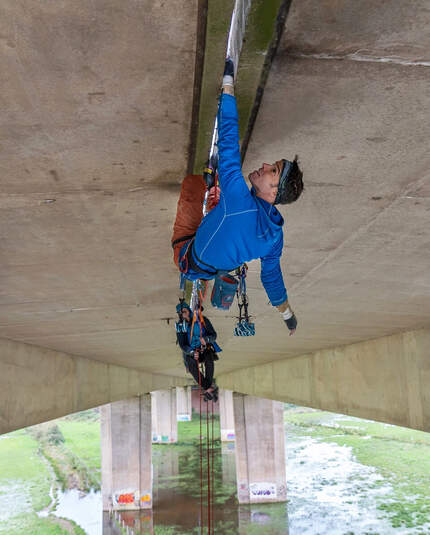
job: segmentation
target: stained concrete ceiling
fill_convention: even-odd
[[[186,172],[193,100],[193,73],[196,48],[197,0],[98,2],[4,2],[0,7],[1,190],[0,336],[98,360],[165,374],[184,375],[172,323],[179,276],[171,259],[170,236],[181,179]],[[296,335],[290,338],[276,310],[269,306],[259,280],[259,262],[251,262],[248,287],[258,335],[242,340],[232,337],[235,309],[227,314],[205,307],[217,328],[223,353],[217,370],[225,372],[250,365],[429,325],[430,307],[430,160],[428,148],[430,135],[430,12],[425,0],[415,2],[330,0],[319,2],[303,1],[292,3],[281,45],[271,70],[244,164],[245,173],[271,160],[299,154],[305,177],[305,191],[300,201],[282,211],[286,221],[286,243],[282,263],[290,299],[300,322]]]

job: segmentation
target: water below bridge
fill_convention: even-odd
[[[215,463],[216,501],[214,516],[216,534],[324,535],[403,535],[429,533],[430,523],[419,526],[393,525],[389,515],[380,508],[381,504],[390,503],[394,492],[391,480],[372,467],[362,464],[355,458],[351,447],[321,440],[302,428],[286,422],[286,442],[288,503],[239,506],[235,499],[236,485],[234,443],[226,443],[217,449]],[[200,500],[199,453],[197,444],[154,447],[153,456],[154,482],[154,512],[122,512],[116,519],[102,512],[100,493],[80,494],[75,490],[59,494],[58,506],[53,514],[73,520],[84,529],[88,535],[122,535],[120,524],[128,528],[130,534],[180,534],[199,533]],[[333,428],[338,417],[334,415],[324,421]],[[364,435],[359,439],[371,441],[372,437]]]

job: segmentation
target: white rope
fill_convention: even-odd
[[[235,69],[235,77],[236,77],[240,54],[243,42],[246,26],[247,17],[251,6],[251,0],[236,0],[232,15],[228,39],[227,50],[227,56],[231,58],[233,61]]]
[[[251,0],[236,0],[232,14],[228,38],[227,49],[226,56],[231,58],[233,60],[236,78],[240,54],[242,47],[246,26],[247,17],[251,6]],[[217,116],[215,118],[209,154],[209,159],[217,155],[218,147],[217,148],[218,136],[218,127]],[[209,192],[206,190],[203,206],[203,216],[207,215],[207,202]]]

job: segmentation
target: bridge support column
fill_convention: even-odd
[[[102,481],[103,510],[109,510],[143,509],[152,507],[152,470],[151,447],[151,398],[149,393],[141,396],[105,405],[101,408]]]
[[[233,411],[233,395],[232,391],[220,389],[219,394],[219,405],[220,423],[220,427],[221,441],[235,441],[234,409]]]
[[[234,393],[234,411],[236,438],[236,459],[237,491],[239,503],[281,502],[286,500],[286,480],[285,443],[283,413],[283,403]]]
[[[176,389],[170,389],[168,390],[159,390],[151,393],[152,399],[152,443],[177,443],[177,414],[176,393]]]
[[[177,414],[177,421],[191,421],[192,417],[191,386],[187,386],[185,387],[177,387],[176,390]]]

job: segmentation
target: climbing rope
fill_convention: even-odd
[[[214,409],[213,404],[214,406],[214,402],[212,399],[211,404],[211,415],[212,429],[211,446],[211,450],[212,454],[211,461],[212,475],[211,473],[212,479],[212,500],[211,505],[213,534],[214,532],[214,514],[215,494],[215,490],[214,467]]]
[[[206,405],[206,432],[207,438],[206,442],[207,448],[206,447],[207,461],[207,499],[208,521],[208,534],[211,534],[211,484],[210,461],[210,443],[209,420],[209,402]]]
[[[200,366],[198,365],[199,389],[199,408],[200,424],[199,441],[200,463],[200,523],[201,533],[203,533],[203,456],[202,433],[202,419],[201,415],[202,409],[202,398],[201,377]]]
[[[207,535],[214,535],[214,517],[215,495],[215,479],[214,464],[215,458],[214,451],[215,447],[214,430],[214,400],[209,400],[206,405],[206,461],[207,483]],[[203,429],[202,404],[203,393],[202,386],[202,372],[199,363],[198,367],[199,387],[199,442],[200,464],[200,517],[199,521],[200,527],[200,533],[203,534],[205,525],[203,511],[203,483],[204,479],[203,472],[203,459],[205,455],[203,451],[203,440],[202,427]]]

